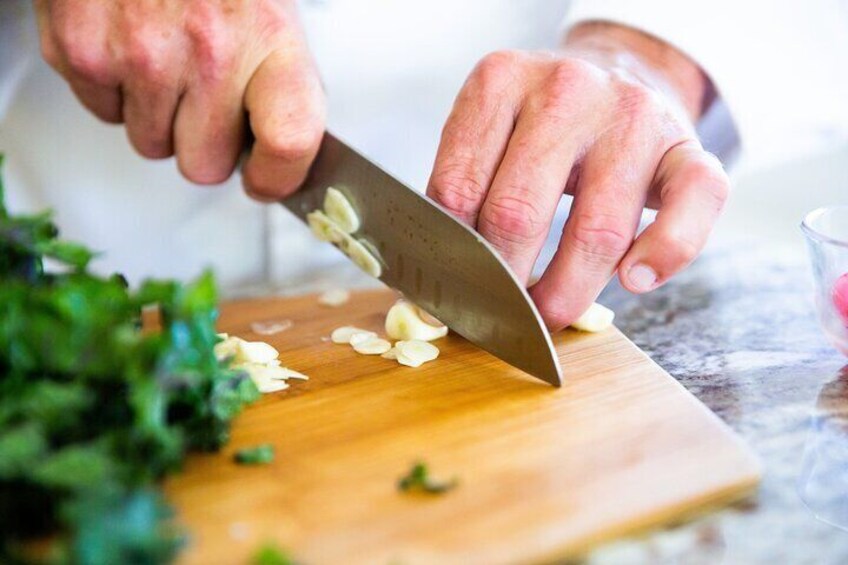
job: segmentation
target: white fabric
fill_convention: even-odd
[[[29,0],[1,0],[0,5],[0,152],[7,152],[8,197],[13,210],[55,209],[66,236],[86,242],[106,253],[96,264],[102,272],[123,271],[134,282],[147,275],[189,277],[212,265],[229,288],[261,282],[269,274],[276,282],[309,278],[317,269],[340,261],[336,251],[312,241],[306,229],[279,208],[258,206],[242,195],[237,178],[215,188],[192,187],[178,175],[173,161],[149,162],[135,156],[120,128],[101,124],[76,102],[66,85],[41,61]],[[301,12],[329,94],[329,126],[413,186],[424,188],[436,149],[441,126],[468,71],[484,53],[501,48],[542,48],[556,45],[568,0],[304,0]],[[577,0],[567,22],[604,18],[632,25],[671,41],[703,64],[717,84],[738,125],[746,154],[771,157],[809,149],[831,137],[845,135],[848,104],[837,104],[848,80],[848,65],[835,66],[837,45],[847,55],[839,29],[848,19],[837,13],[837,5],[826,0],[804,3],[755,1],[675,2],[671,0]],[[717,146],[733,146],[733,137],[723,125],[719,134],[708,134]]]
[[[603,20],[629,25],[661,38],[689,55],[709,74],[729,109],[739,133],[743,160],[739,165],[749,168],[764,167],[782,159],[798,157],[848,139],[848,2],[837,0],[741,0],[682,1],[678,0],[573,0],[565,26],[588,20]],[[705,142],[721,145],[724,141],[714,131]]]

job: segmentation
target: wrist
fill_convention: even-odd
[[[594,59],[601,59],[610,65],[625,68],[643,81],[665,92],[677,100],[694,124],[699,119],[715,98],[715,90],[709,78],[695,61],[671,45],[657,38],[630,27],[606,22],[584,22],[571,29],[565,39],[564,46],[568,49],[587,54]]]

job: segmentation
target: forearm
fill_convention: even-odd
[[[597,21],[587,21],[574,26],[564,39],[564,45],[567,49],[585,52],[592,58],[604,58],[627,70],[636,77],[664,91],[678,101],[692,121],[696,122],[715,98],[715,90],[709,78],[696,62],[668,43],[633,28],[613,23]]]

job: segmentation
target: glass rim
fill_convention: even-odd
[[[837,210],[844,211],[848,216],[848,205],[839,205],[837,206],[821,207],[813,210],[805,216],[801,223],[801,227],[804,233],[809,237],[816,240],[841,247],[848,248],[848,240],[838,239],[824,233],[813,226],[813,222],[824,213]]]

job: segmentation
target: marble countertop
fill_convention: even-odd
[[[638,298],[612,285],[600,299],[617,311],[617,325],[631,339],[746,440],[763,461],[764,479],[757,495],[750,500],[678,527],[600,547],[583,561],[590,564],[801,564],[832,565],[848,563],[848,361],[829,346],[815,319],[809,263],[803,253],[768,250],[768,246],[738,246],[734,249],[709,253],[664,288]]]

